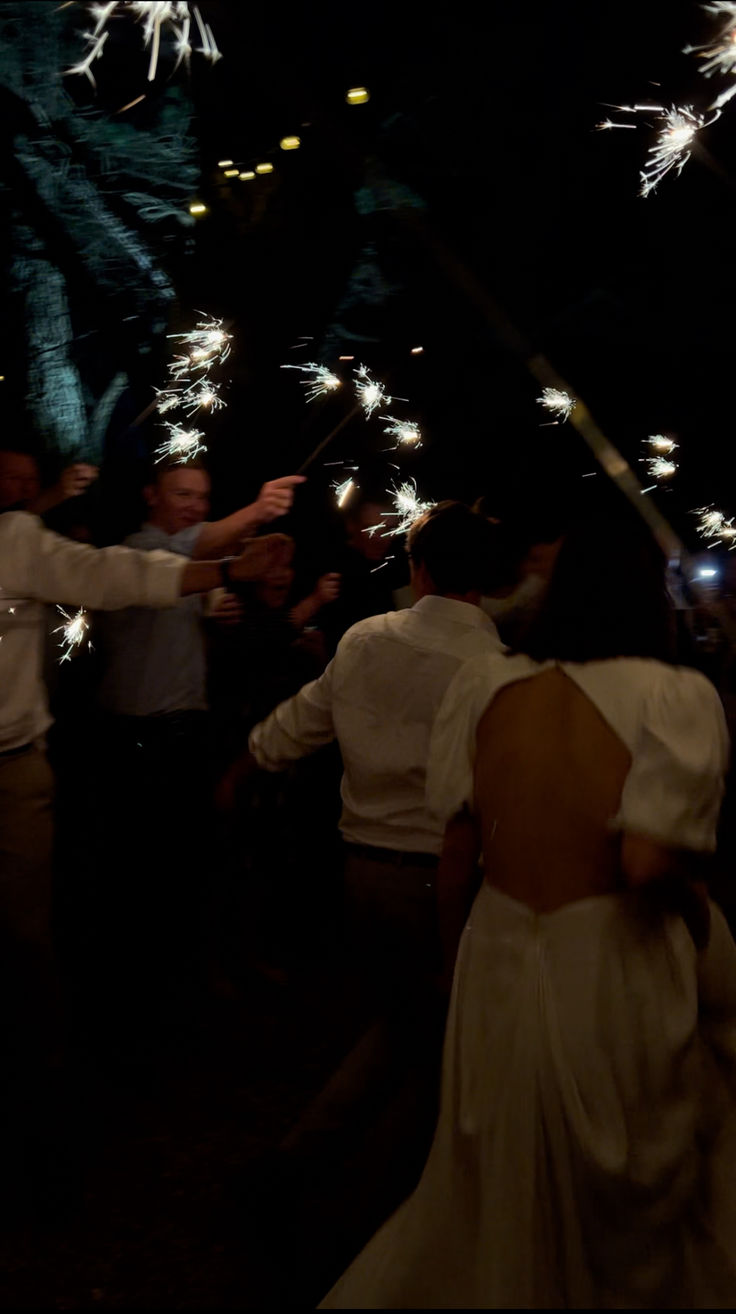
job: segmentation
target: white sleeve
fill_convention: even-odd
[[[0,515],[0,584],[5,595],[51,603],[62,602],[97,610],[115,610],[132,606],[165,607],[175,605],[179,600],[182,573],[187,563],[185,558],[163,551],[141,551],[121,546],[98,549],[57,535],[46,529],[38,518],[27,513],[19,512]]]
[[[434,722],[431,736],[426,788],[426,804],[428,813],[445,823],[466,807],[473,807],[477,727],[499,683],[493,673],[497,668],[498,656],[485,654],[467,661],[459,668],[447,689]]]
[[[723,709],[717,691],[701,673],[685,668],[665,668],[646,699],[641,727],[622,794],[620,810],[613,823],[614,828],[645,835],[664,844],[700,852],[713,852],[716,847],[716,832],[729,753],[729,741]]]
[[[270,771],[279,771],[291,762],[309,754],[335,738],[335,731],[332,712],[332,685],[335,660],[334,657],[321,676],[305,686],[293,697],[280,704],[265,720],[254,727],[249,737],[249,748],[261,768]]]

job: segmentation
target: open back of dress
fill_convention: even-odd
[[[618,868],[619,840],[608,824],[619,811],[623,787],[631,762],[631,754],[585,692],[557,666],[533,677],[504,686],[496,696],[479,722],[476,747],[475,806],[481,825],[485,871],[489,882],[539,911],[550,911],[572,900],[615,890],[619,885]]]

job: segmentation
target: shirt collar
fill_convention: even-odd
[[[439,595],[425,595],[410,609],[414,612],[430,618],[452,622],[473,628],[484,629],[496,634],[496,628],[491,619],[476,605]]]

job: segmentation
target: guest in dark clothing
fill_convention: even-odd
[[[346,543],[337,562],[342,581],[339,600],[326,609],[322,621],[331,656],[343,634],[354,624],[373,615],[380,615],[395,609],[394,593],[409,583],[405,552],[396,552],[394,540],[380,531],[368,532],[385,518],[385,511],[377,502],[366,500],[347,506],[345,514]]]

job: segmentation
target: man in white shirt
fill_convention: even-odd
[[[306,1145],[324,1140],[325,1131],[350,1130],[350,1123],[380,1071],[410,1068],[429,1098],[422,1110],[415,1106],[409,1135],[400,1142],[406,1152],[415,1132],[421,1137],[431,1128],[434,1103],[432,1085],[440,1054],[440,1035],[432,985],[441,959],[434,877],[444,834],[425,806],[425,778],[433,720],[454,673],[470,655],[491,654],[503,649],[494,626],[478,605],[489,569],[490,531],[485,521],[460,503],[441,503],[413,526],[407,543],[416,602],[413,608],[366,619],[347,631],[324,674],[282,705],[251,732],[249,747],[259,766],[274,772],[336,737],[344,760],[341,830],[346,846],[345,879],[350,957],[368,989],[368,1004],[380,1020],[363,1038],[281,1148],[302,1153]],[[386,1146],[379,1146],[373,1164],[379,1164]]]
[[[29,513],[8,511],[0,515],[0,971],[0,1040],[8,1082],[12,1078],[24,1119],[32,1121],[31,1101],[43,1098],[48,1066],[56,1044],[56,982],[51,937],[51,868],[53,783],[42,740],[50,724],[42,673],[46,604],[57,601],[91,609],[116,609],[134,604],[154,608],[173,608],[181,596],[213,589],[224,583],[220,563],[213,561],[190,562],[179,556],[158,551],[142,553],[123,546],[100,550],[60,537],[44,528],[40,520]],[[233,581],[260,578],[275,565],[290,559],[293,544],[282,535],[272,535],[252,542],[229,569]]]

